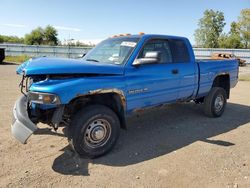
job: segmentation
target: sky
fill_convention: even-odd
[[[70,39],[91,41],[95,42],[106,38],[116,34],[127,33],[136,34],[140,32],[155,34],[162,34],[184,36],[190,39],[191,43],[194,44],[194,32],[197,28],[198,20],[203,16],[203,12],[207,9],[211,9],[224,12],[226,24],[223,32],[228,32],[230,28],[230,23],[237,20],[241,10],[245,8],[250,8],[250,0],[160,0],[155,0],[151,1],[141,0],[55,0],[1,0],[0,19],[0,35],[14,35],[22,37],[33,29],[39,26],[43,27],[50,25],[54,26],[58,31],[58,37],[61,41]]]

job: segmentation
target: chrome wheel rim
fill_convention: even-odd
[[[214,106],[215,104],[215,110],[216,112],[220,112],[222,109],[224,105],[224,97],[222,95],[218,95],[215,100]]]
[[[110,137],[111,133],[111,126],[109,122],[107,120],[103,119],[97,119],[92,121],[88,124],[88,125],[86,130],[84,134],[84,140],[87,145],[92,148],[95,148],[100,147],[106,144]]]

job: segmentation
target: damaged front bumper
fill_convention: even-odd
[[[13,111],[13,119],[11,127],[11,131],[13,136],[19,141],[24,144],[25,144],[30,136],[38,129],[36,124],[34,124],[30,119],[27,110],[27,97],[23,96],[16,101]]]

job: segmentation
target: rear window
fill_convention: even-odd
[[[190,57],[189,54],[188,49],[184,41],[179,39],[172,39],[174,40],[169,40],[171,50],[172,54],[173,62],[176,63],[188,62],[190,61]]]

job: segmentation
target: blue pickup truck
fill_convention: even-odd
[[[133,35],[117,36],[106,39],[90,51],[82,58],[76,60],[72,59],[52,58],[44,57],[31,59],[25,62],[17,68],[17,73],[23,77],[20,85],[23,95],[16,101],[13,111],[12,133],[16,139],[23,143],[38,129],[37,123],[42,122],[57,129],[60,125],[68,128],[67,134],[70,145],[82,157],[94,158],[104,154],[111,150],[118,138],[120,128],[126,128],[126,117],[141,110],[178,102],[189,102],[201,103],[204,107],[204,113],[211,117],[220,117],[223,113],[232,88],[238,83],[238,60],[200,60],[196,61],[193,50],[188,39],[183,37],[160,35],[143,34],[139,35]]]

